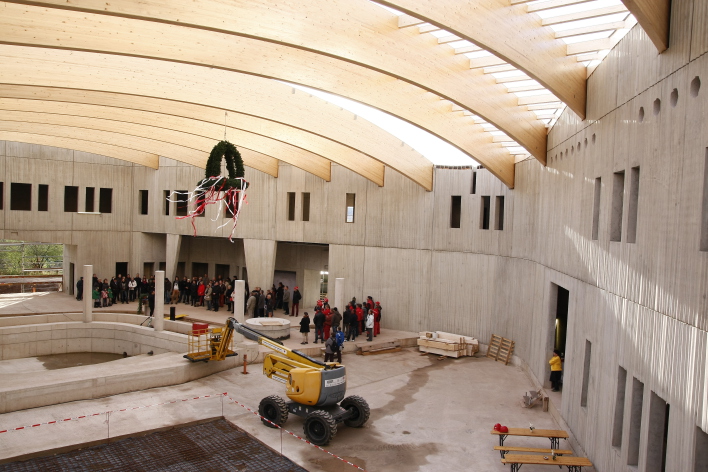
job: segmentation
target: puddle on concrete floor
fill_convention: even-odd
[[[41,371],[61,369],[80,366],[98,364],[112,361],[123,358],[123,354],[103,353],[96,353],[85,352],[81,353],[69,353],[0,361],[0,374],[35,372]]]

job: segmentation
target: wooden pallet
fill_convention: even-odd
[[[489,343],[486,357],[492,358],[497,361],[504,362],[506,366],[512,358],[515,342],[509,339],[493,334],[492,335]]]

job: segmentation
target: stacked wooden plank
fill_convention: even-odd
[[[509,339],[493,334],[492,335],[489,343],[486,357],[492,358],[498,361],[504,362],[506,366],[512,358],[515,342]]]
[[[392,340],[394,341],[378,342],[371,344],[359,345],[356,352],[357,355],[371,355],[387,353],[393,352],[397,352],[401,350],[401,344],[399,340]]]
[[[457,358],[465,356],[474,356],[479,350],[479,345],[478,340],[472,337],[438,331],[430,332],[421,332],[417,343],[421,352],[427,352],[449,357]]]

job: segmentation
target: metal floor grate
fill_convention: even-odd
[[[38,471],[47,472],[72,471],[87,472],[92,471],[131,472],[149,471],[190,472],[239,471],[306,472],[306,470],[268,448],[262,443],[222,418],[208,423],[177,428],[140,437],[123,439],[114,443],[87,448],[63,454],[0,465],[0,472],[23,472]]]

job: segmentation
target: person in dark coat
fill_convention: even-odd
[[[320,338],[324,343],[324,330],[325,316],[322,311],[317,307],[313,320],[315,327],[316,337],[314,343],[317,343]]]
[[[150,316],[152,317],[154,313],[155,303],[155,293],[153,289],[148,297],[148,302],[150,310]]]
[[[303,342],[300,343],[304,345],[308,344],[308,334],[310,331],[310,320],[308,312],[304,312],[303,317],[300,321],[300,331],[303,336]]]
[[[295,317],[299,316],[299,304],[302,297],[298,287],[296,286],[293,293],[292,298],[292,313]]]
[[[83,299],[83,287],[84,283],[83,281],[83,277],[81,277],[79,281],[76,284],[77,291],[77,295],[76,299],[80,301]]]

